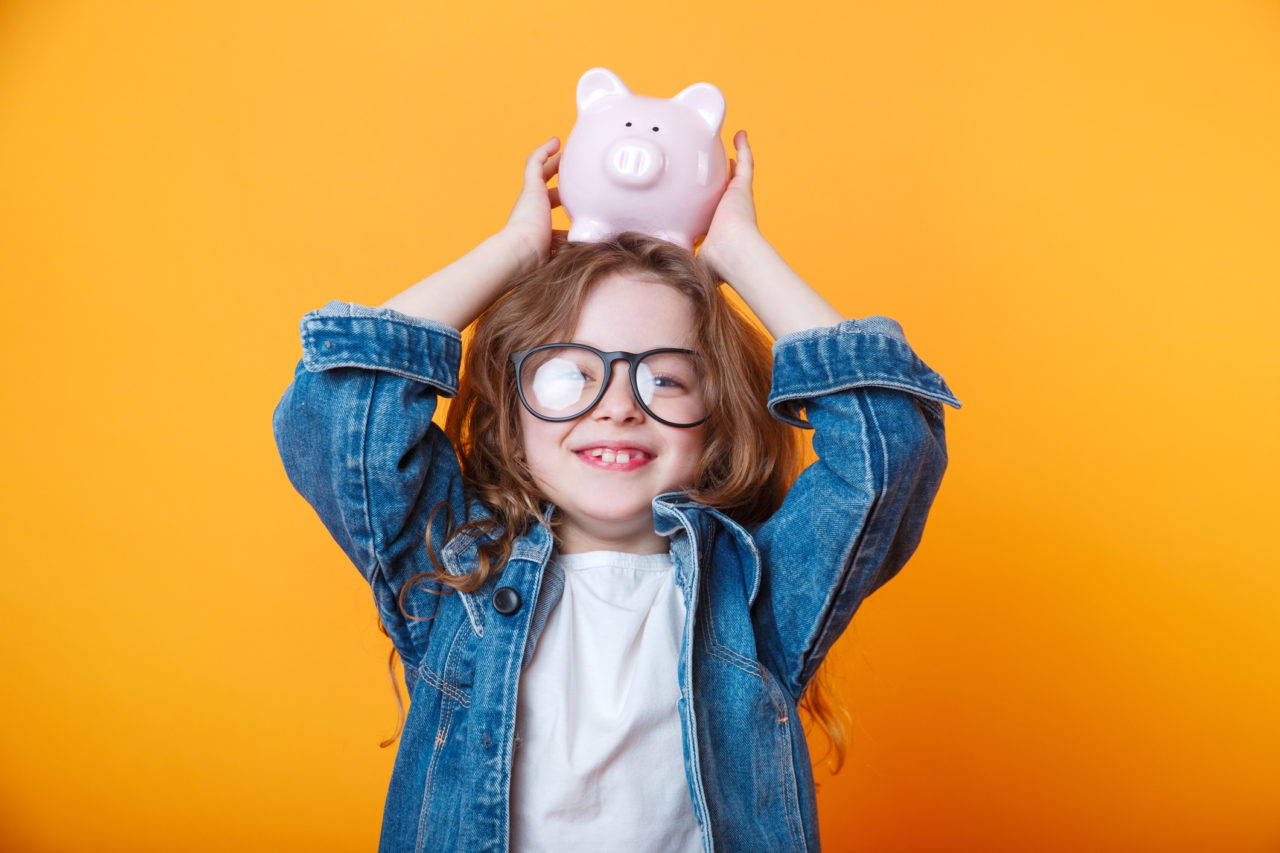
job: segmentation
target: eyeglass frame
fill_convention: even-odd
[[[606,352],[585,344],[575,343],[550,343],[512,353],[510,359],[514,365],[516,389],[522,404],[528,412],[538,419],[549,422],[563,422],[577,419],[589,413],[600,403],[612,382],[614,364],[621,360],[628,364],[629,382],[635,401],[646,414],[662,424],[675,428],[685,429],[699,426],[710,418],[710,411],[695,423],[683,424],[671,422],[657,415],[644,403],[639,390],[636,377],[638,364],[647,356],[664,353],[675,353],[691,355],[701,359],[701,355],[693,350],[671,347],[657,348],[638,353],[623,351]],[[536,411],[526,398],[521,377],[523,363],[528,356],[540,351],[561,348],[574,348],[589,351],[601,358],[606,371],[601,387],[593,401],[581,411],[571,416],[553,417],[543,415]]]

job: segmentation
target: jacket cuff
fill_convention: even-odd
[[[349,367],[379,370],[431,385],[450,398],[456,394],[461,357],[461,336],[457,330],[438,322],[409,316],[389,309],[369,307],[335,301],[304,316],[300,322],[304,367],[312,373],[336,368]]]
[[[809,426],[802,414],[805,400],[824,395],[864,387],[892,388],[957,408],[961,405],[941,376],[926,365],[909,346],[898,323],[886,317],[869,317],[864,319],[844,321],[836,326],[804,330],[779,338],[773,346],[774,364],[769,407],[774,416],[787,423],[801,427]]]

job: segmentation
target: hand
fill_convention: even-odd
[[[388,300],[383,306],[407,314],[433,320],[461,330],[467,326],[513,283],[514,279],[533,270],[546,261],[562,232],[552,232],[551,211],[560,204],[557,190],[547,188],[547,181],[558,172],[560,141],[553,137],[534,151],[526,161],[523,186],[505,226],[461,257]]]
[[[713,216],[707,235],[700,247],[698,257],[717,276],[732,283],[734,264],[749,246],[763,240],[757,224],[752,185],[754,166],[753,159],[745,131],[739,130],[734,137],[736,160],[730,160],[730,180]]]
[[[547,187],[547,183],[557,172],[560,159],[560,140],[554,137],[530,153],[526,161],[522,188],[503,230],[512,237],[522,256],[519,266],[523,269],[532,269],[546,260],[555,246],[564,241],[565,232],[552,230],[551,211],[560,205],[558,189]]]
[[[839,323],[844,317],[797,274],[760,232],[757,223],[752,189],[753,161],[745,132],[739,130],[734,139],[736,160],[731,169],[731,178],[713,216],[712,222],[697,257],[711,272],[729,284],[744,300],[775,338],[800,330]]]

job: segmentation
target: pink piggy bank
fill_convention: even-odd
[[[639,231],[692,249],[696,240],[705,235],[726,185],[727,165],[720,134],[726,103],[719,89],[705,82],[692,85],[669,100],[634,95],[616,74],[598,67],[582,75],[577,88],[578,118],[563,148],[558,181],[560,199],[572,222],[568,235],[569,241],[600,242],[625,231]]]

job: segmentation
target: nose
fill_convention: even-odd
[[[592,411],[592,416],[597,420],[608,420],[618,423],[626,423],[639,422],[643,417],[643,411],[640,407],[632,390],[627,365],[620,361],[613,365],[609,384],[603,396]]]
[[[642,139],[623,139],[611,146],[606,153],[606,171],[615,182],[627,187],[642,188],[651,187],[657,183],[665,167],[665,157],[662,149],[653,143]]]

